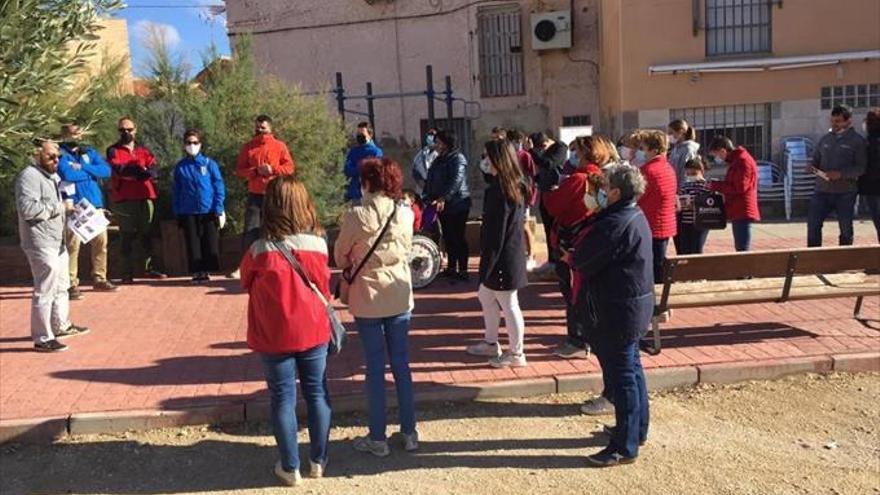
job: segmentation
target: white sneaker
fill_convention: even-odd
[[[509,352],[505,352],[503,355],[490,359],[489,364],[493,367],[497,368],[510,367],[527,367],[527,361],[524,354],[513,354]]]
[[[288,472],[284,470],[282,466],[281,461],[277,461],[275,465],[274,470],[274,474],[284,483],[289,486],[296,486],[300,484],[302,480],[300,473],[298,469],[292,472]]]
[[[418,450],[418,441],[419,439],[417,430],[411,434],[407,434],[400,432],[404,440],[404,447],[407,452],[412,452]]]
[[[470,355],[477,356],[489,357],[493,358],[501,355],[501,349],[497,342],[495,343],[489,343],[485,341],[466,347],[466,353]]]
[[[530,257],[527,259],[526,266],[527,272],[531,272],[535,270],[537,266],[537,263],[535,259],[536,258]]]
[[[367,436],[362,436],[354,439],[353,445],[354,449],[360,452],[365,452],[370,453],[378,457],[386,457],[390,454],[390,450],[386,441],[373,441]]]
[[[325,464],[315,462],[310,459],[310,469],[309,478],[322,478],[324,473]]]
[[[227,278],[234,279],[240,279],[240,269],[237,268],[232,272],[227,275]]]

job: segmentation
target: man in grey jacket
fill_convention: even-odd
[[[64,221],[72,206],[62,201],[58,185],[60,179],[57,174],[60,152],[56,143],[45,141],[35,154],[35,161],[19,173],[15,182],[15,203],[17,207],[20,244],[27,257],[33,275],[34,289],[31,312],[31,331],[35,350],[43,352],[60,352],[68,348],[57,339],[88,333],[88,328],[73,325],[69,319],[69,308],[68,291],[70,281],[68,268],[69,256],[63,240]]]

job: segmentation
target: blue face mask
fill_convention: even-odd
[[[576,153],[572,152],[569,157],[569,164],[573,167],[577,168],[579,165],[579,159]]]
[[[607,194],[604,189],[599,189],[597,193],[597,202],[601,210],[607,208],[608,203],[608,199]]]
[[[429,146],[429,147],[434,145],[434,139],[435,139],[433,134],[428,134],[427,136],[426,134],[425,141],[426,145]]]
[[[633,160],[636,165],[641,165],[646,163],[647,161],[647,156],[646,152],[642,150],[638,150],[635,154],[634,160]]]

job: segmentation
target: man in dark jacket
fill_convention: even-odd
[[[425,203],[435,208],[438,213],[442,228],[444,241],[448,253],[448,266],[442,275],[467,280],[468,246],[465,233],[471,202],[467,179],[467,160],[457,147],[454,132],[447,130],[437,132],[435,148],[438,154],[429,171],[425,188]]]
[[[639,339],[650,323],[654,310],[652,235],[647,219],[635,203],[645,189],[645,181],[636,167],[624,164],[614,164],[605,171],[607,185],[597,193],[597,201],[602,209],[589,232],[578,246],[572,264],[582,274],[594,311],[596,352],[603,364],[603,373],[608,373],[615,409],[616,422],[608,447],[587,458],[589,464],[596,467],[605,467],[634,462],[638,454],[639,446],[646,441],[649,421],[649,410],[647,390],[639,353]]]

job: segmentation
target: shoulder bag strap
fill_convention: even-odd
[[[392,221],[396,215],[397,209],[397,203],[395,202],[393,210],[391,214],[385,223],[377,238],[366,255],[355,270],[350,276],[346,277],[346,281],[350,284],[355,280],[357,276],[371,256],[373,255],[383,237],[389,228]]]
[[[325,306],[329,306],[329,303],[325,297],[316,286],[308,277],[302,267],[287,247],[280,242],[276,241],[272,241],[272,243],[276,249],[278,249],[285,258],[302,279],[305,284],[310,287],[310,288]]]

